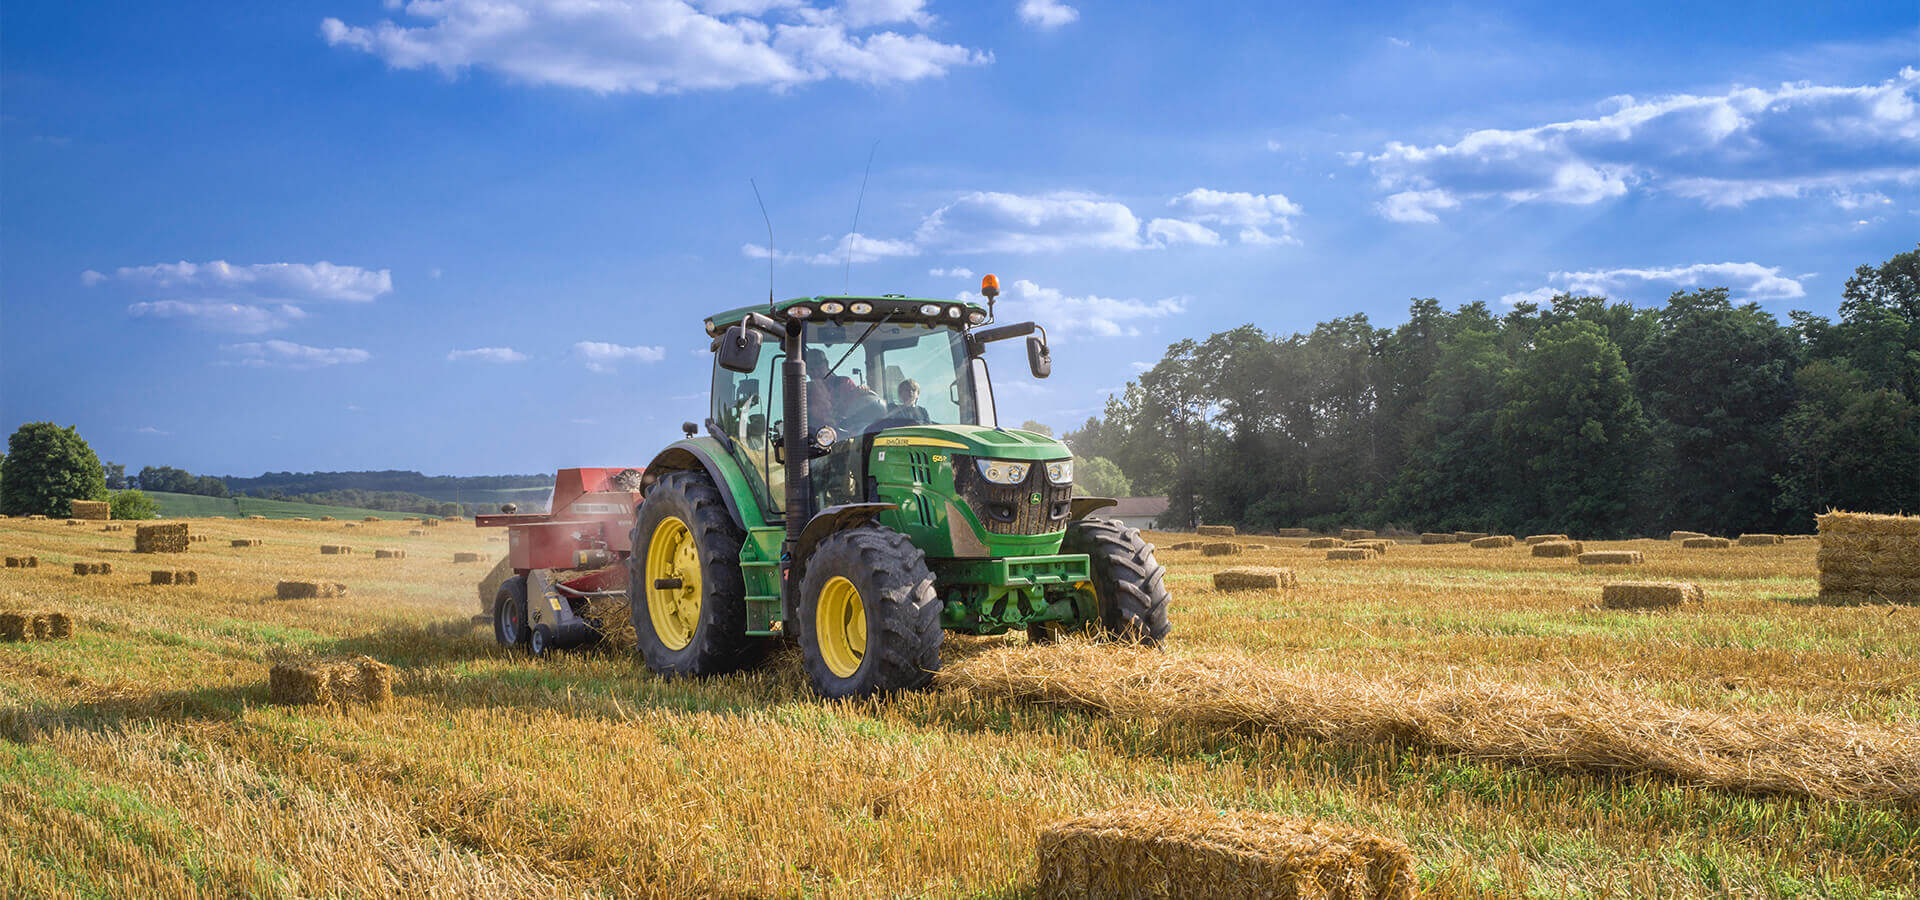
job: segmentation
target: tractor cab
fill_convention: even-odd
[[[993,325],[997,280],[988,275],[981,288],[987,304],[888,295],[808,297],[732,310],[705,320],[715,357],[710,416],[649,463],[632,534],[629,576],[635,630],[648,666],[666,673],[701,674],[739,669],[759,657],[768,638],[795,637],[815,689],[827,696],[863,695],[919,686],[938,668],[941,629],[988,635],[1022,627],[1037,639],[1083,625],[1153,643],[1167,634],[1165,588],[1151,550],[1131,528],[1088,516],[1112,500],[1073,497],[1073,454],[1051,436],[999,427],[987,355],[993,343],[1025,337],[1029,373],[1044,379],[1052,367],[1044,330],[1034,323]]]

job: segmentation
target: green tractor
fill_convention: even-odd
[[[1031,373],[1044,379],[1052,368],[1044,330],[1032,323],[992,326],[997,280],[982,282],[987,305],[893,295],[808,297],[732,310],[705,320],[715,357],[711,418],[657,455],[645,469],[628,559],[628,592],[639,649],[650,669],[673,677],[717,674],[753,666],[779,637],[797,640],[811,684],[825,698],[864,696],[921,687],[940,666],[944,630],[987,635],[1023,628],[1038,642],[1070,630],[1091,629],[1115,639],[1158,645],[1168,633],[1168,591],[1151,546],[1130,526],[1089,515],[1114,500],[1073,496],[1071,452],[1053,437],[998,426],[985,350],[996,342],[1025,336]]]

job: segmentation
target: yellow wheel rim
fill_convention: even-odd
[[[867,649],[867,630],[864,609],[858,589],[849,579],[836,575],[823,588],[817,605],[815,629],[823,659],[829,669],[838,677],[851,677],[860,667]]]
[[[668,516],[657,525],[649,542],[645,571],[645,593],[650,621],[659,640],[670,650],[682,650],[691,643],[698,626],[702,601],[701,570],[696,543],[687,525],[680,518]],[[679,587],[659,587],[661,583],[678,579]]]

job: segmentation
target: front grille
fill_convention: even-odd
[[[1027,478],[1019,485],[1001,485],[988,482],[979,472],[973,456],[954,454],[955,482],[957,493],[971,507],[990,533],[1006,535],[1040,535],[1064,530],[1070,516],[1072,484],[1056,485],[1047,482],[1044,462],[1037,462],[1030,466]],[[1037,493],[1039,502],[1033,500]]]

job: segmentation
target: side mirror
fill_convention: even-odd
[[[763,337],[759,331],[746,328],[740,325],[730,326],[719,339],[716,350],[718,364],[726,370],[741,373],[752,372],[757,366]]]
[[[1032,335],[1027,338],[1027,348],[1031,372],[1034,377],[1040,379],[1046,378],[1050,375],[1051,367],[1050,350],[1046,343],[1040,336]]]

